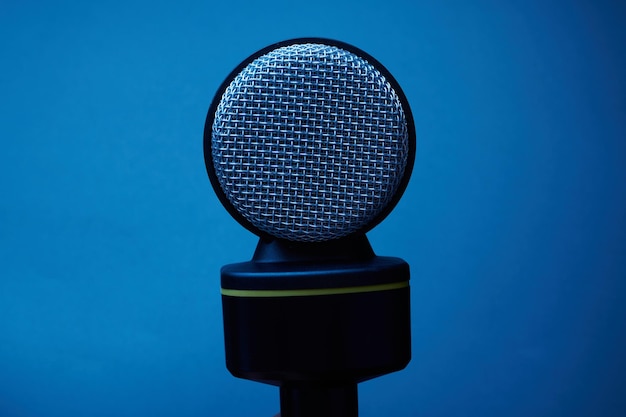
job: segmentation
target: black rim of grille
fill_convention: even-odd
[[[336,47],[354,54],[365,60],[383,75],[392,87],[399,99],[406,119],[408,134],[408,154],[405,169],[394,196],[382,210],[368,223],[361,229],[354,233],[366,233],[382,221],[394,208],[403,194],[408,184],[412,171],[415,158],[416,138],[414,121],[408,101],[403,91],[396,80],[386,68],[375,58],[358,48],[346,43],[326,38],[307,37],[282,41],[268,46],[254,53],[243,61],[227,76],[218,89],[209,108],[205,122],[203,143],[205,164],[209,179],[218,198],[230,215],[244,227],[261,238],[270,239],[279,239],[259,229],[242,215],[229,200],[218,180],[214,167],[212,149],[212,128],[218,106],[226,89],[244,68],[258,58],[272,51],[283,47],[300,44],[313,43]]]

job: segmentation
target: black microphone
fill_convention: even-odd
[[[232,216],[260,239],[251,261],[224,266],[220,272],[227,368],[234,376],[280,386],[281,417],[354,417],[358,416],[357,383],[405,368],[411,357],[409,283],[409,264],[398,258],[376,256],[364,234],[390,214],[407,186],[415,157],[415,129],[407,99],[391,74],[374,58],[351,45],[326,39],[302,38],[270,45],[244,60],[222,83],[209,109],[204,130],[204,150],[207,172],[217,196]]]

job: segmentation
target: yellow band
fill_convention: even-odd
[[[309,296],[332,295],[359,293],[382,291],[404,288],[409,286],[408,280],[403,282],[364,286],[335,288],[315,289],[281,290],[251,290],[221,289],[221,294],[226,296],[239,297],[286,297]]]

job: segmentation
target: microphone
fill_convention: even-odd
[[[415,157],[415,129],[408,101],[394,78],[377,60],[354,46],[328,39],[302,38],[276,43],[253,54],[236,67],[221,85],[208,111],[204,133],[204,153],[208,177],[221,203],[240,224],[260,237],[251,261],[223,266],[221,270],[221,286],[227,368],[234,376],[280,386],[281,417],[358,416],[357,383],[404,368],[411,359],[409,283],[409,264],[398,258],[376,256],[365,234],[384,219],[396,205],[408,184]]]

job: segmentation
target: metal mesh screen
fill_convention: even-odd
[[[345,236],[364,228],[374,220],[393,198],[406,168],[409,144],[407,124],[401,103],[395,91],[382,74],[361,57],[337,47],[319,44],[296,44],[274,50],[254,60],[237,75],[223,93],[214,117],[211,147],[216,176],[227,198],[241,215],[257,228],[276,237],[297,241],[323,241]]]

